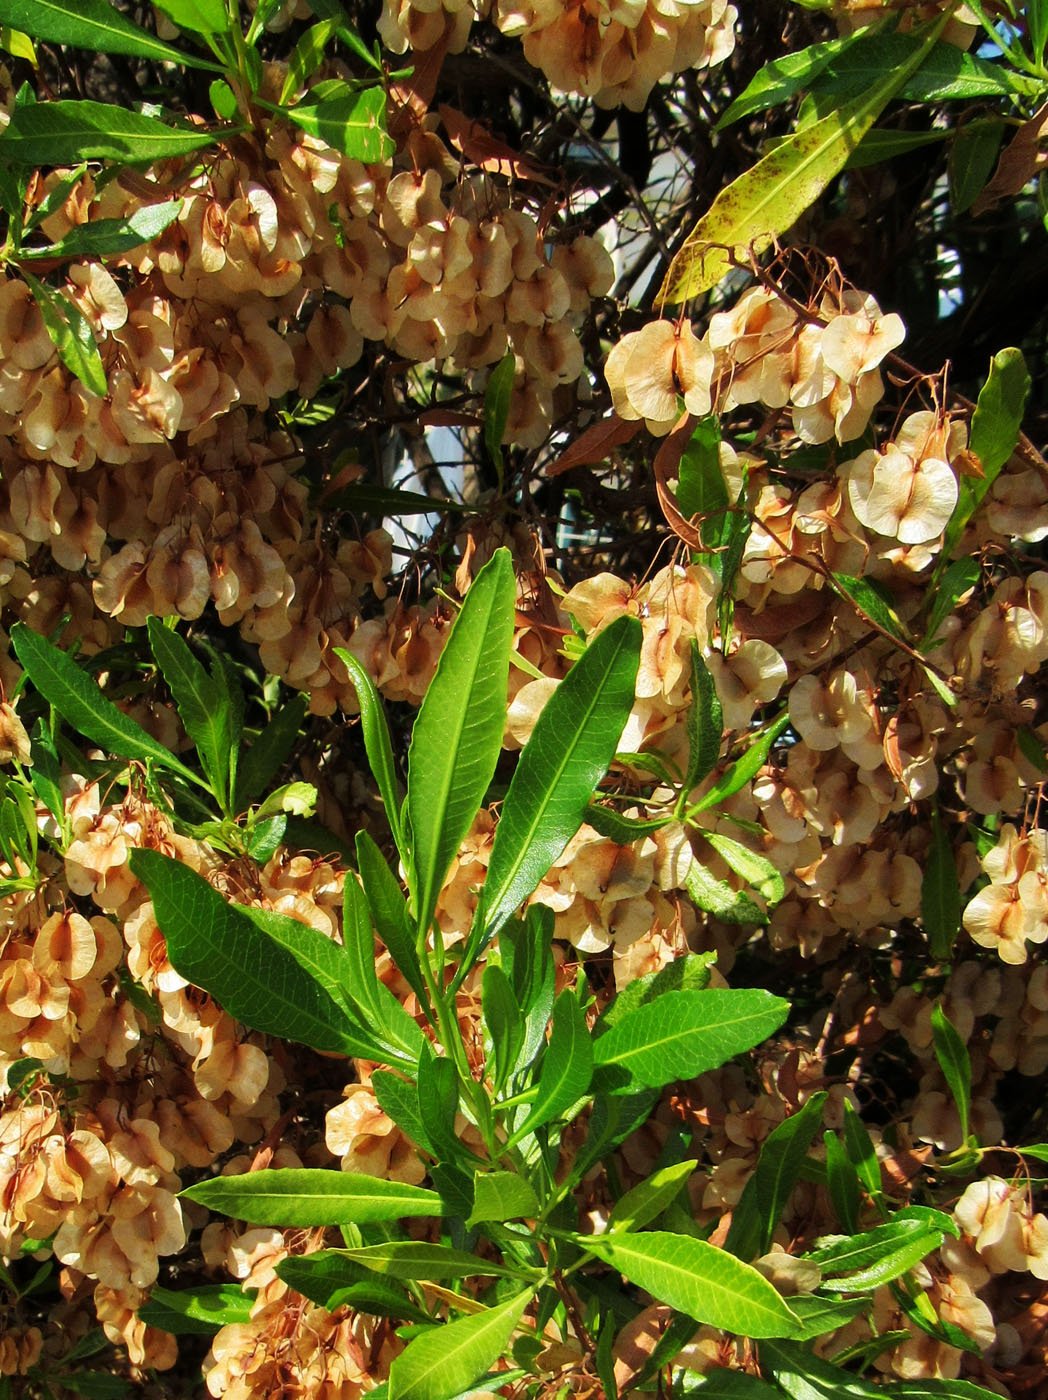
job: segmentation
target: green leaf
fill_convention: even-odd
[[[969,450],[980,461],[984,475],[980,478],[961,476],[959,483],[959,497],[945,532],[940,564],[944,565],[956,546],[962,533],[1017,445],[1024,410],[1031,383],[1022,352],[1016,348],[1006,348],[992,357],[989,375],[979,394],[970,429]]]
[[[252,1224],[294,1228],[388,1221],[411,1217],[436,1217],[444,1214],[443,1203],[435,1191],[362,1174],[305,1168],[299,1169],[265,1169],[240,1175],[215,1177],[187,1188],[180,1194],[212,1210]]]
[[[423,1009],[429,1008],[429,997],[414,940],[414,934],[405,898],[397,880],[370,834],[362,828],[356,834],[355,842],[358,870],[378,936],[385,945],[398,969],[411,987]]]
[[[971,1104],[971,1064],[968,1049],[954,1025],[947,1017],[940,1003],[932,1008],[931,1021],[935,1054],[958,1110],[960,1119],[962,1144],[968,1141]]]
[[[879,1396],[886,1394],[896,1400],[994,1400],[995,1395],[999,1399],[999,1392],[993,1392],[970,1381],[932,1378],[923,1378],[918,1381],[892,1381],[879,1388]]]
[[[718,760],[723,734],[723,722],[722,707],[710,672],[699,650],[697,642],[692,638],[690,645],[692,698],[687,717],[687,729],[689,744],[689,763],[683,786],[685,792],[689,792],[710,774]]]
[[[758,740],[748,748],[736,762],[730,766],[721,778],[713,784],[694,806],[693,811],[704,811],[719,805],[746,785],[766,762],[771,751],[780,736],[789,726],[789,715],[784,712],[775,720]]]
[[[467,1154],[455,1132],[455,1121],[459,1107],[459,1085],[455,1067],[449,1059],[437,1056],[431,1051],[425,1051],[419,1060],[417,1081],[419,1114],[425,1134],[437,1157],[444,1161],[454,1162]]]
[[[483,1222],[501,1222],[518,1219],[533,1219],[539,1215],[540,1204],[534,1190],[526,1179],[515,1172],[497,1171],[493,1172],[478,1172],[474,1178],[474,1204],[467,1222],[468,1228]]]
[[[727,882],[719,880],[697,860],[693,860],[689,866],[685,881],[687,892],[696,907],[726,922],[740,924],[764,924],[768,922],[768,913],[742,892],[736,891]]]
[[[881,68],[875,80],[853,101],[840,105],[810,127],[793,133],[719,193],[710,209],[696,225],[673,260],[659,293],[658,304],[683,302],[715,287],[732,267],[732,248],[760,253],[794,224],[840,170],[888,102],[925,60],[945,21],[943,16],[903,64]]]
[[[383,74],[383,66],[381,61],[364,42],[348,20],[345,10],[339,0],[311,0],[310,8],[318,20],[336,19],[339,26],[337,32],[340,39],[348,48],[370,66]],[[273,0],[275,8],[279,6],[280,0]]]
[[[504,801],[480,900],[458,974],[459,981],[491,937],[531,893],[579,829],[592,794],[609,767],[632,705],[641,643],[641,628],[637,619],[622,616],[599,633],[548,700],[520,757]]]
[[[697,422],[677,469],[677,504],[682,515],[689,520],[700,517],[700,535],[707,549],[715,549],[726,542],[730,501],[720,459],[719,449],[722,438],[719,418],[711,413]]]
[[[924,1220],[896,1217],[868,1232],[852,1236],[812,1252],[810,1257],[818,1263],[823,1273],[822,1290],[826,1292],[865,1292],[900,1276],[922,1260],[942,1243],[945,1231],[930,1227]]]
[[[499,950],[502,964],[507,974],[525,1020],[525,1036],[518,1061],[523,1065],[532,1065],[540,1048],[546,1046],[546,1030],[554,1003],[556,970],[552,953],[554,918],[552,911],[542,905],[534,904],[527,909],[524,920],[512,920],[501,930]]]
[[[758,1350],[761,1370],[770,1375],[792,1400],[884,1400],[881,1388],[819,1358],[806,1348],[793,1342],[765,1340]]]
[[[392,1363],[389,1378],[388,1400],[451,1400],[476,1382],[503,1355],[532,1296],[532,1290],[513,1296],[501,1305],[434,1328],[414,1339]]]
[[[844,168],[850,170],[873,166],[927,145],[936,144],[946,140],[949,133],[944,131],[913,132],[874,127],[867,132],[860,144],[849,156]]]
[[[762,990],[709,989],[704,991],[672,991],[624,1016],[594,1044],[595,1065],[614,1071],[615,1088],[660,1087],[677,1079],[688,1079],[717,1067],[765,1039],[781,1026],[789,1011],[789,1003]]]
[[[38,40],[77,47],[100,53],[122,54],[191,67],[222,71],[215,63],[179,51],[131,21],[104,0],[0,0],[0,23],[12,26]]]
[[[308,133],[351,158],[367,163],[381,162],[393,154],[395,147],[386,130],[386,93],[381,87],[375,86],[312,104],[300,104],[282,111],[282,115]]]
[[[353,1002],[363,1023],[379,1032],[384,1042],[400,1050],[413,1067],[422,1051],[424,1038],[417,1024],[387,987],[378,980],[371,917],[366,897],[353,872],[347,872],[344,883],[343,945],[345,950],[343,987]]]
[[[369,765],[377,783],[390,828],[402,859],[407,857],[400,820],[401,801],[397,781],[391,739],[380,696],[368,672],[353,654],[342,648],[334,648],[335,654],[346,667],[357,695],[363,737]]]
[[[323,496],[325,510],[347,510],[359,514],[371,514],[385,517],[446,512],[465,512],[471,508],[462,502],[397,488],[384,487],[361,481]]]
[[[224,813],[231,816],[232,781],[231,764],[239,739],[234,727],[232,703],[223,683],[224,678],[218,669],[210,676],[194,655],[185,640],[158,618],[151,616],[146,620],[151,649],[163,676],[174,698],[185,729],[196,748],[215,797]]]
[[[147,885],[172,965],[189,981],[211,993],[225,1010],[250,1027],[320,1049],[351,1055],[365,1053],[353,1034],[349,1012],[337,992],[337,962],[342,951],[317,931],[290,919],[300,940],[290,947],[279,944],[247,912],[227,903],[207,881],[185,865],[151,850],[135,850],[131,856],[131,871]],[[371,1044],[372,1056],[382,1059],[381,1050]],[[307,964],[311,954],[318,959],[314,967]]]
[[[484,394],[483,414],[485,446],[501,477],[503,468],[503,439],[508,421],[516,371],[516,357],[512,348],[491,370]]]
[[[169,202],[144,206],[125,219],[99,219],[74,227],[57,242],[40,248],[21,248],[18,253],[18,262],[41,258],[99,258],[126,252],[158,237],[178,217],[184,202],[178,199]]]
[[[1043,65],[1048,37],[1048,3],[1044,0],[1025,0],[1026,25],[1031,49],[1031,55],[1035,64]]]
[[[816,1338],[843,1326],[870,1309],[872,1301],[868,1298],[844,1299],[839,1297],[825,1298],[814,1295],[798,1295],[790,1297],[790,1307],[802,1320],[802,1328],[795,1340],[802,1341]]]
[[[931,840],[926,858],[921,890],[921,918],[933,958],[938,961],[948,961],[961,928],[962,896],[952,844],[942,826],[938,810],[933,810]]]
[[[712,830],[702,830],[701,834],[733,871],[744,879],[759,892],[770,906],[782,901],[785,894],[785,883],[781,872],[765,857],[734,840]]]
[[[138,1317],[148,1325],[175,1334],[212,1334],[229,1323],[245,1323],[249,1321],[253,1298],[237,1284],[220,1284],[175,1291],[154,1285],[148,1301],[137,1310]]]
[[[846,1098],[844,1105],[843,1136],[849,1160],[855,1168],[864,1187],[871,1197],[876,1198],[881,1194],[881,1174],[879,1161],[874,1144],[858,1112]]]
[[[76,1373],[56,1373],[51,1378],[55,1383],[75,1394],[84,1396],[91,1400],[121,1400],[132,1393],[131,1383],[126,1379],[113,1374],[100,1372],[78,1372]]]
[[[48,335],[67,369],[93,394],[104,398],[108,391],[106,376],[93,330],[80,308],[66,295],[47,286],[24,270],[23,276],[37,303]]]
[[[575,1237],[575,1243],[622,1273],[628,1280],[696,1321],[752,1338],[793,1336],[802,1328],[799,1320],[769,1281],[754,1268],[704,1241],[665,1232]]]
[[[339,27],[339,19],[325,19],[309,27],[300,36],[288,62],[287,71],[279,99],[280,105],[284,105],[297,93],[305,89],[309,78],[316,73],[322,62],[325,49]]]
[[[53,167],[90,159],[151,163],[199,150],[215,143],[219,135],[197,127],[167,124],[157,119],[113,104],[83,100],[58,100],[15,108],[7,126],[0,135],[0,159],[23,165]],[[235,135],[236,127],[223,130],[222,136]]]
[[[1004,120],[996,119],[970,121],[956,132],[950,151],[948,166],[948,177],[951,208],[955,214],[964,212],[973,204],[986,185],[993,171],[1005,129]]]
[[[162,10],[176,26],[201,34],[225,34],[231,32],[232,26],[229,11],[223,0],[155,0],[158,9]]]
[[[350,1261],[382,1276],[409,1281],[432,1281],[490,1276],[519,1277],[519,1271],[492,1262],[473,1253],[454,1249],[442,1244],[413,1241],[388,1242],[366,1247],[324,1252]]]
[[[361,1266],[348,1259],[338,1250],[321,1250],[305,1256],[291,1256],[280,1261],[275,1270],[278,1276],[297,1292],[331,1312],[343,1305],[350,1305],[355,1311],[428,1325],[434,1320],[409,1300],[399,1287],[381,1281]]]
[[[248,855],[260,865],[264,865],[275,853],[286,835],[287,817],[281,814],[265,818],[251,825],[247,849]]]
[[[711,979],[711,968],[717,959],[715,951],[701,954],[686,953],[658,971],[628,982],[616,995],[598,1019],[594,1032],[595,1036],[603,1035],[629,1012],[656,1000],[669,991],[702,991],[708,987]]]
[[[705,1374],[697,1384],[692,1384],[691,1376],[687,1376],[680,1392],[690,1400],[693,1396],[700,1400],[782,1400],[782,1392],[772,1385],[746,1372],[717,1369]]]
[[[61,769],[57,749],[47,727],[42,718],[37,720],[32,732],[30,749],[32,764],[29,775],[35,793],[62,829],[65,821],[64,802],[61,786]]]
[[[662,1212],[680,1193],[688,1179],[693,1175],[698,1163],[692,1159],[686,1159],[653,1172],[649,1177],[622,1195],[615,1204],[608,1218],[607,1227],[611,1233],[638,1230],[657,1218]]]
[[[859,611],[875,623],[889,635],[906,641],[906,631],[894,609],[889,592],[876,581],[835,573],[832,577],[838,591],[854,604]]]
[[[801,1109],[776,1126],[762,1145],[755,1169],[746,1184],[738,1204],[734,1211],[724,1247],[741,1258],[748,1259],[765,1254],[770,1249],[775,1229],[801,1176],[801,1171],[822,1120],[822,1111],[828,1096],[825,1090],[812,1095]]]
[[[484,799],[500,754],[508,689],[509,654],[513,632],[516,586],[510,552],[500,547],[478,574],[453,625],[412,730],[406,808],[416,879],[416,917],[419,928],[428,930],[446,873]]]
[[[948,615],[952,613],[959,600],[979,583],[982,571],[980,563],[977,559],[966,557],[957,560],[947,566],[940,577],[928,590],[927,600],[931,603],[927,627],[920,645],[921,651],[928,651],[935,643],[940,627]]]
[[[405,1134],[412,1144],[433,1156],[438,1155],[430,1142],[419,1112],[418,1086],[415,1082],[403,1079],[389,1071],[377,1070],[372,1074],[372,1085],[380,1106]]]
[[[1025,79],[1001,65],[988,62],[945,42],[934,43],[917,68],[909,72],[898,90],[898,96],[907,100],[928,103],[953,100],[966,101],[989,96],[1012,96],[1025,89]],[[922,39],[914,34],[881,34],[869,42],[845,47],[825,65],[809,86],[820,104],[839,103],[857,96],[893,69],[911,65],[922,47]]]
[[[587,805],[584,815],[584,821],[599,834],[620,845],[628,845],[663,828],[673,819],[669,813],[655,818],[637,819],[627,817],[602,804],[591,802]]]
[[[309,706],[309,696],[298,693],[281,704],[265,727],[241,756],[238,763],[235,808],[241,810],[259,799],[289,756],[296,741],[300,737]]]
[[[491,1042],[491,1053],[488,1068],[494,1093],[500,1093],[517,1065],[518,1055],[524,1040],[525,1023],[508,978],[502,968],[496,964],[490,964],[484,970],[482,978],[482,1006],[484,1022]]]
[[[36,690],[76,730],[107,753],[145,763],[153,762],[200,786],[200,779],[161,744],[108,700],[97,685],[71,658],[22,623],[16,623],[11,629],[11,638],[16,656]]]
[[[857,1231],[860,1202],[860,1180],[856,1169],[849,1159],[845,1147],[836,1133],[828,1130],[824,1133],[824,1145],[826,1154],[827,1188],[838,1219],[845,1230],[852,1233]]]
[[[833,58],[865,37],[862,33],[815,44],[797,52],[789,53],[767,63],[755,75],[740,95],[736,97],[718,121],[714,130],[719,131],[748,115],[780,104],[808,88],[813,80]]]
[[[544,1052],[538,1078],[538,1090],[526,1119],[514,1133],[510,1142],[514,1145],[537,1128],[564,1114],[581,1100],[588,1090],[593,1072],[593,1048],[584,1013],[570,990],[566,988],[557,999],[553,1008],[552,1027],[549,1042]]]

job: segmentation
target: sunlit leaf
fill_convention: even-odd
[[[182,1195],[213,1210],[252,1224],[296,1228],[396,1220],[411,1217],[434,1217],[444,1214],[444,1206],[437,1192],[377,1177],[335,1170],[297,1169],[265,1169],[233,1176],[219,1176],[198,1183],[182,1191]]]

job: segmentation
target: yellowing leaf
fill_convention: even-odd
[[[714,288],[731,267],[734,249],[744,254],[751,248],[759,255],[777,236],[788,230],[837,175],[890,100],[929,54],[945,21],[941,19],[930,29],[923,43],[906,63],[889,70],[867,92],[830,113],[811,126],[788,137],[718,195],[675,256],[658,295],[658,304],[679,303]]]

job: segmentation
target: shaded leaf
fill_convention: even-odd
[[[239,1284],[220,1284],[175,1291],[154,1284],[148,1301],[137,1310],[138,1317],[148,1325],[175,1334],[213,1334],[226,1324],[248,1322],[254,1298],[245,1293]]]
[[[331,1312],[343,1305],[350,1305],[355,1311],[423,1324],[431,1323],[433,1319],[415,1304],[395,1285],[386,1283],[346,1257],[343,1250],[321,1250],[305,1256],[292,1256],[281,1260],[274,1269],[278,1276],[297,1292]]]
[[[722,708],[712,676],[693,637],[690,644],[691,682],[692,697],[687,717],[687,729],[689,744],[689,761],[683,789],[689,792],[713,770],[719,756],[723,732]]]
[[[932,817],[931,840],[926,858],[921,890],[921,917],[933,959],[944,961],[949,959],[961,928],[962,908],[962,896],[953,847],[942,825],[939,813],[935,810]]]
[[[687,1159],[655,1171],[647,1178],[621,1196],[612,1208],[607,1224],[609,1232],[636,1230],[656,1219],[678,1195],[699,1164],[694,1159]]]
[[[748,1259],[767,1253],[790,1197],[801,1176],[801,1171],[822,1121],[822,1111],[828,1096],[825,1090],[812,1095],[801,1109],[776,1126],[762,1145],[755,1168],[734,1211],[724,1247],[741,1258]]]
[[[376,931],[389,952],[395,964],[417,996],[421,1008],[429,1007],[429,998],[414,939],[414,930],[403,893],[397,880],[375,842],[366,830],[362,829],[356,833],[355,843],[358,869]]]
[[[484,442],[489,455],[501,474],[503,461],[502,445],[508,421],[516,371],[516,355],[510,349],[490,373],[484,394]]]
[[[582,1099],[589,1087],[593,1069],[594,1055],[585,1015],[570,990],[565,989],[554,1004],[550,1039],[543,1055],[538,1078],[538,1091],[524,1122],[514,1133],[511,1141],[515,1144],[530,1132],[564,1114]]]
[[[935,1054],[958,1110],[960,1121],[962,1142],[967,1142],[969,1131],[972,1071],[968,1049],[954,1025],[947,1017],[940,1003],[932,1008],[931,1023]]]
[[[148,635],[153,654],[176,703],[181,720],[199,755],[215,796],[224,812],[230,813],[236,754],[240,736],[235,726],[233,705],[223,683],[223,673],[216,667],[210,676],[183,638],[155,616],[147,618]]]
[[[341,1249],[327,1252],[342,1260],[347,1260],[370,1271],[386,1277],[411,1281],[452,1279],[491,1276],[515,1277],[518,1272],[480,1257],[473,1253],[454,1249],[442,1244],[407,1240],[388,1242],[366,1247]]]
[[[957,132],[951,146],[948,164],[949,191],[951,207],[955,213],[961,213],[970,208],[986,186],[999,150],[1005,127],[1004,121],[992,119],[968,122]]]
[[[291,753],[295,743],[302,733],[309,706],[309,696],[298,693],[281,703],[265,727],[240,756],[237,771],[235,809],[241,809],[257,801],[273,780]]]
[[[390,828],[402,858],[407,859],[400,819],[401,803],[389,730],[381,699],[370,675],[357,658],[346,649],[336,647],[333,652],[345,666],[357,695],[363,737],[369,765],[378,786]]]

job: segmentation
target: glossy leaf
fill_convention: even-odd
[[[448,1059],[437,1056],[430,1051],[423,1053],[418,1066],[418,1094],[419,1114],[426,1136],[438,1158],[453,1162],[464,1155],[465,1151],[456,1136],[455,1121],[459,1106],[459,1085],[454,1065]]]
[[[594,1031],[595,1037],[605,1034],[628,1013],[659,998],[669,991],[701,991],[707,988],[711,979],[711,968],[716,960],[716,952],[699,954],[687,953],[657,971],[627,982],[618,992],[598,1019]]]
[[[144,206],[124,219],[98,219],[74,227],[55,243],[39,248],[21,248],[18,254],[19,263],[34,259],[79,258],[98,258],[124,253],[156,238],[177,218],[183,206],[183,200],[176,200]]]
[[[445,1213],[442,1201],[434,1191],[373,1176],[331,1170],[297,1169],[265,1169],[234,1176],[219,1176],[197,1183],[180,1194],[212,1210],[252,1224],[292,1228],[308,1228],[349,1223],[359,1224],[415,1217],[437,1217]]]
[[[613,1207],[608,1219],[607,1228],[613,1233],[640,1229],[658,1217],[662,1212],[680,1193],[686,1182],[694,1173],[698,1164],[695,1160],[687,1159],[655,1171],[647,1178],[621,1196]]]
[[[321,102],[301,104],[283,110],[286,117],[308,133],[349,157],[367,163],[384,161],[393,153],[394,145],[386,130],[386,93],[380,86],[374,86]]]
[[[980,460],[983,477],[961,476],[959,484],[959,498],[945,532],[941,557],[943,562],[951,555],[965,528],[1013,452],[1019,439],[1023,414],[1031,383],[1023,355],[1018,348],[1006,348],[992,357],[989,375],[980,392],[970,428],[969,451]]]
[[[217,135],[199,127],[168,125],[158,119],[108,103],[90,101],[58,100],[15,108],[7,126],[0,135],[0,159],[23,165],[53,167],[93,158],[129,162],[156,162],[214,145]],[[228,128],[223,135],[235,134],[236,128]]]
[[[865,1292],[902,1275],[922,1260],[942,1243],[944,1231],[930,1228],[924,1221],[897,1217],[871,1231],[852,1236],[813,1252],[811,1256],[819,1265],[823,1273],[822,1290],[826,1292]]]
[[[108,391],[107,381],[96,339],[90,324],[78,305],[64,293],[55,290],[40,281],[23,269],[22,275],[31,291],[40,311],[45,328],[64,365],[94,395],[104,398]]]
[[[255,1029],[327,1051],[340,1051],[348,1055],[365,1053],[360,1042],[350,1032],[350,1015],[337,990],[339,948],[319,932],[290,919],[301,938],[290,947],[277,943],[247,912],[227,903],[207,881],[185,865],[151,850],[134,850],[131,856],[131,870],[148,887],[172,965],[189,981],[211,993],[230,1014]],[[371,1054],[382,1059],[382,1050],[370,1041]]]
[[[291,1256],[280,1261],[275,1268],[276,1274],[294,1290],[329,1311],[345,1305],[351,1306],[355,1311],[423,1324],[431,1323],[433,1319],[414,1304],[398,1286],[383,1281],[346,1257],[341,1250],[320,1250],[308,1255]]]
[[[500,1305],[434,1328],[414,1339],[392,1363],[389,1377],[388,1400],[451,1400],[476,1382],[506,1351],[532,1294],[527,1291],[514,1296]]]
[[[61,831],[65,818],[64,797],[61,788],[61,767],[57,749],[46,725],[41,717],[34,726],[31,739],[31,765],[29,776],[36,795],[58,823]]]
[[[758,905],[744,892],[737,891],[726,882],[718,879],[697,860],[693,860],[688,869],[685,882],[687,891],[696,907],[726,922],[740,924],[764,924],[768,922],[767,912]]]
[[[213,1334],[227,1324],[249,1322],[253,1299],[237,1283],[204,1286],[183,1290],[172,1290],[154,1284],[147,1302],[137,1310],[138,1317],[148,1325],[175,1334]]]
[[[924,60],[942,26],[941,20],[903,64],[881,67],[877,76],[856,99],[837,107],[811,126],[788,136],[719,194],[676,255],[659,292],[659,304],[678,304],[715,287],[731,269],[733,248],[745,257],[749,248],[760,254],[777,236],[787,231],[841,169],[888,102]]]
[[[147,622],[150,645],[164,679],[170,689],[186,732],[196,748],[216,798],[225,812],[230,813],[235,774],[230,770],[235,763],[240,735],[235,725],[233,707],[224,685],[221,671],[217,667],[210,676],[183,638],[156,617],[150,617]]]
[[[932,819],[931,840],[926,858],[921,890],[921,918],[932,956],[936,961],[945,961],[949,959],[961,928],[962,908],[962,895],[953,848],[936,809]]]
[[[483,971],[481,998],[484,1022],[491,1044],[488,1072],[491,1077],[493,1089],[496,1094],[503,1089],[516,1065],[519,1052],[524,1039],[525,1023],[508,978],[502,968],[496,964],[490,964]]]
[[[16,656],[35,688],[74,729],[107,753],[145,763],[155,763],[199,785],[199,778],[155,739],[105,697],[96,683],[66,654],[23,624],[17,622],[11,629],[11,638]]]
[[[353,1002],[361,1023],[370,1027],[385,1045],[403,1052],[403,1059],[413,1067],[422,1052],[424,1038],[417,1024],[385,984],[379,981],[376,969],[376,956],[370,911],[366,897],[354,873],[350,871],[345,875],[343,906],[343,987]]]
[[[735,1211],[723,1247],[746,1260],[767,1253],[790,1197],[801,1177],[802,1170],[822,1120],[822,1111],[828,1096],[827,1091],[820,1091],[809,1098],[803,1107],[775,1127],[762,1144],[754,1172],[749,1178]]]
[[[268,723],[240,756],[237,767],[235,809],[241,810],[261,797],[288,758],[297,740],[301,735],[309,707],[308,695],[296,694],[282,702]]]
[[[660,1087],[677,1079],[688,1079],[717,1067],[765,1039],[780,1027],[788,1014],[789,1003],[762,990],[709,989],[705,991],[674,991],[627,1014],[594,1043],[595,1064],[609,1072],[616,1088]]]
[[[769,727],[760,738],[742,754],[695,804],[695,811],[705,811],[719,805],[747,784],[764,764],[777,740],[789,726],[788,714],[782,713]]]
[[[845,1147],[836,1133],[828,1130],[824,1133],[824,1147],[826,1155],[827,1189],[838,1219],[843,1229],[853,1233],[857,1231],[860,1202],[860,1181],[857,1170],[848,1157]]]
[[[972,1382],[959,1379],[953,1380],[930,1377],[914,1381],[893,1381],[880,1388],[882,1397],[885,1393],[896,1400],[993,1400],[1000,1393],[991,1391]]]
[[[156,5],[176,26],[201,34],[226,34],[233,28],[229,11],[223,0],[155,0]]]
[[[780,1340],[764,1340],[758,1349],[760,1364],[763,1372],[774,1380],[792,1400],[883,1400],[883,1390],[878,1386],[815,1356],[811,1351],[795,1342]]]
[[[719,756],[723,732],[722,708],[711,673],[702,656],[696,641],[692,639],[690,649],[692,698],[687,717],[687,729],[689,744],[689,761],[683,789],[689,792],[713,770]]]
[[[838,1297],[825,1298],[814,1295],[798,1295],[790,1297],[789,1307],[802,1319],[802,1330],[795,1336],[798,1341],[816,1338],[845,1325],[850,1321],[870,1310],[872,1303],[868,1298],[845,1299]]]
[[[963,597],[978,585],[983,570],[978,559],[965,557],[949,564],[928,591],[930,606],[927,627],[920,646],[921,651],[928,651],[935,642],[942,624]]]
[[[712,413],[698,421],[684,450],[677,469],[677,505],[682,515],[690,521],[698,517],[700,537],[707,548],[713,549],[723,544],[727,536],[729,497],[720,458],[721,429],[718,417]]]
[[[858,610],[890,636],[905,639],[905,630],[893,607],[888,592],[875,581],[835,572],[832,577],[838,591],[856,606]]]
[[[1002,65],[989,62],[946,42],[938,42],[932,45],[919,65],[908,73],[898,90],[898,97],[917,102],[968,101],[982,97],[1012,96],[1025,88],[1025,80]],[[886,71],[911,65],[922,47],[922,37],[907,33],[877,35],[872,41],[842,48],[811,82],[810,89],[822,103],[845,101],[858,95],[880,80]]]
[[[802,1326],[780,1294],[756,1269],[704,1241],[665,1232],[577,1237],[578,1245],[604,1261],[656,1298],[699,1322],[752,1338],[794,1336]]]
[[[357,695],[363,737],[369,765],[378,786],[390,828],[402,858],[406,858],[400,821],[401,802],[390,735],[381,699],[370,675],[357,658],[345,648],[334,648],[334,653],[346,667]]]
[[[584,821],[599,834],[620,845],[628,845],[663,828],[673,819],[671,813],[652,818],[637,819],[624,816],[609,807],[599,803],[589,802],[584,813]]]
[[[221,72],[216,64],[178,50],[132,22],[105,0],[0,0],[0,23],[12,26],[38,40],[77,47],[100,53],[121,54]]]
[[[842,1133],[849,1160],[855,1168],[865,1189],[874,1198],[878,1197],[882,1189],[880,1165],[873,1142],[858,1112],[849,1101],[845,1100]]]
[[[474,1179],[474,1201],[471,1213],[466,1223],[470,1227],[483,1222],[502,1222],[521,1218],[533,1219],[539,1215],[540,1204],[534,1190],[526,1179],[515,1172],[497,1171],[477,1174]]]
[[[429,998],[414,939],[414,932],[404,895],[397,880],[375,842],[366,830],[362,829],[356,833],[355,843],[358,869],[376,931],[389,952],[395,964],[418,998],[421,1008],[429,1007]]]
[[[967,1142],[971,1107],[971,1085],[972,1077],[970,1056],[966,1045],[954,1025],[947,1017],[940,1003],[932,1008],[931,1022],[935,1054],[958,1110],[960,1121],[962,1142]]]
[[[408,1240],[390,1242],[358,1248],[348,1248],[328,1252],[338,1258],[346,1260],[388,1278],[411,1281],[438,1280],[491,1276],[516,1277],[517,1271],[478,1257],[475,1253],[457,1250],[442,1244]]]
[[[755,888],[770,905],[780,902],[785,894],[785,882],[781,873],[770,860],[720,832],[703,830],[702,835],[733,871]]]
[[[1025,0],[1024,8],[1032,56],[1035,63],[1043,65],[1048,38],[1048,3],[1044,0]]]
[[[501,547],[475,577],[449,636],[415,722],[410,745],[406,809],[416,877],[417,924],[428,929],[444,877],[485,796],[501,751],[516,593],[514,574],[509,551]]]
[[[299,37],[291,54],[280,96],[280,105],[286,104],[295,94],[306,89],[309,78],[315,74],[323,61],[325,49],[339,27],[339,19],[324,19],[304,30]]]
[[[423,1124],[419,1109],[418,1085],[409,1079],[403,1079],[389,1071],[377,1070],[372,1073],[372,1086],[381,1108],[404,1133],[412,1144],[433,1156],[437,1155]]]
[[[638,620],[623,616],[599,633],[547,702],[520,757],[502,807],[481,898],[460,969],[459,977],[514,910],[529,896],[581,826],[592,793],[608,769],[632,705],[641,643],[641,629]]]
[[[511,921],[503,927],[500,936],[500,950],[501,960],[525,1019],[525,1034],[520,1053],[520,1064],[529,1066],[546,1042],[546,1030],[554,1004],[556,971],[552,951],[554,920],[552,911],[540,904],[532,904],[527,910],[523,921]]]
[[[747,115],[776,106],[804,91],[833,58],[861,39],[862,35],[852,35],[815,44],[796,52],[786,54],[765,64],[754,76],[740,95],[735,98],[716,124],[715,130],[720,131]]]
[[[515,1144],[529,1133],[561,1116],[579,1102],[587,1092],[592,1076],[594,1059],[593,1048],[584,1013],[570,990],[564,990],[554,1005],[550,1038],[543,1055],[538,1078],[538,1091],[525,1120],[514,1133],[512,1140]]]

